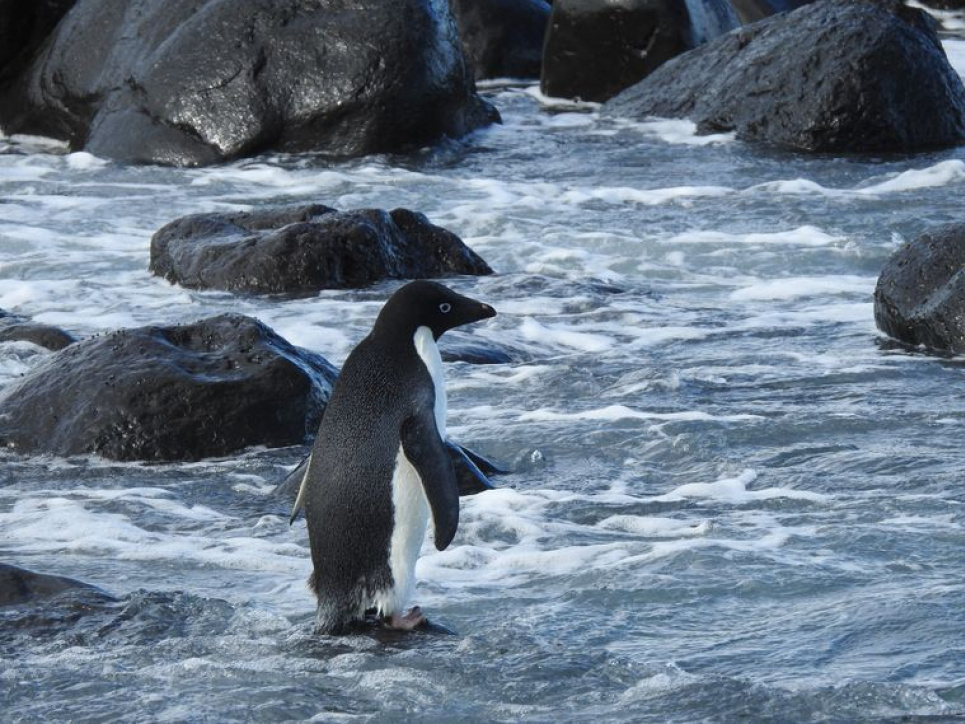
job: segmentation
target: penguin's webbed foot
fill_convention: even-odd
[[[420,607],[416,606],[403,615],[394,612],[390,617],[384,617],[383,622],[388,628],[405,631],[410,631],[426,623],[426,617],[422,612]]]

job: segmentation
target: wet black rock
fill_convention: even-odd
[[[452,0],[452,6],[469,62],[477,79],[505,78],[538,78],[540,74],[543,46],[551,8],[545,0]]]
[[[226,314],[182,326],[127,329],[74,344],[55,354],[4,391],[0,401],[0,444],[23,454],[47,453],[57,455],[95,454],[115,460],[180,461],[222,456],[252,445],[275,447],[302,443],[315,433],[337,371],[322,357],[297,349],[256,320],[236,314]]]
[[[685,3],[672,0],[627,0],[617,3],[600,2],[596,0],[557,0],[553,6],[544,49],[541,82],[541,91],[550,96],[602,102],[641,80],[668,60],[703,42],[737,26],[737,18],[726,0],[695,0],[694,5],[701,13],[693,19]]]
[[[903,245],[884,265],[874,293],[874,313],[877,326],[891,337],[911,346],[922,345],[933,350],[958,354],[965,353],[965,224],[953,224],[929,231]]]
[[[956,145],[965,140],[965,89],[959,76],[949,64],[929,16],[896,0],[821,0],[790,13],[775,16],[729,34],[673,60],[604,105],[604,114],[641,119],[651,116],[693,118],[702,132],[735,131],[741,139],[807,152],[906,152]]]
[[[80,592],[86,594],[88,598],[104,601],[114,600],[108,594],[93,586],[67,577],[38,573],[5,563],[0,563],[0,607],[25,604],[50,599],[69,592]]]
[[[463,362],[476,365],[508,364],[519,360],[522,355],[518,352],[490,342],[459,338],[450,333],[440,341],[440,353],[444,362]]]
[[[162,227],[152,238],[150,270],[176,284],[195,289],[215,289],[257,294],[312,295],[323,289],[363,287],[384,279],[413,279],[436,278],[460,274],[484,275],[493,273],[489,266],[452,233],[429,223],[424,215],[404,209],[388,211],[373,209],[339,212],[320,204],[240,213],[189,215]]]
[[[53,326],[35,322],[25,317],[0,310],[0,342],[21,341],[26,341],[51,350],[60,350],[76,341],[76,337],[64,330]]]
[[[28,66],[0,89],[0,124],[6,133],[32,133],[68,140],[72,148],[123,161],[202,166],[268,150],[315,151],[342,157],[404,150],[430,143],[444,136],[457,137],[499,118],[494,109],[477,96],[449,4],[431,0],[368,2],[364,0],[233,0],[174,0],[162,3],[151,0],[78,0]]]

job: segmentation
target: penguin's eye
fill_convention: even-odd
[[[444,302],[439,305],[439,310],[444,314],[448,313],[451,309],[451,304],[447,303],[448,302]]]

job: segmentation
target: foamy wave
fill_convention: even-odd
[[[757,473],[753,471],[746,471],[739,476],[710,483],[692,483],[681,486],[666,494],[653,498],[654,501],[665,502],[678,502],[686,499],[690,499],[741,504],[780,498],[792,500],[800,500],[814,502],[826,502],[831,499],[827,495],[806,491],[784,488],[770,488],[759,490],[748,490],[748,486],[757,479]]]
[[[599,352],[607,350],[613,346],[614,340],[603,335],[579,331],[560,325],[546,326],[531,318],[523,319],[520,329],[521,334],[525,339],[538,342],[546,345],[570,348],[588,352]]]
[[[460,531],[452,547],[441,553],[426,546],[417,568],[418,576],[446,583],[449,597],[458,596],[460,587],[521,585],[536,578],[567,577],[590,571],[618,570],[706,548],[722,548],[735,551],[774,554],[796,535],[811,535],[809,529],[788,528],[765,512],[741,512],[745,507],[779,499],[812,504],[827,503],[828,496],[807,491],[778,487],[751,490],[747,488],[758,478],[754,471],[746,471],[737,476],[708,483],[690,483],[658,496],[636,496],[616,491],[583,494],[546,490],[520,491],[502,488],[465,499]],[[741,516],[741,525],[729,524],[726,531],[707,518],[684,511],[679,517],[651,516],[619,512],[622,508],[658,503],[668,504],[694,501],[699,506],[731,509]],[[610,511],[596,522],[579,523],[555,517],[572,506]]]
[[[792,277],[762,281],[734,291],[730,294],[730,298],[735,301],[786,300],[806,297],[819,296],[825,298],[829,295],[846,294],[870,294],[874,288],[877,278],[849,275],[809,277]]]
[[[806,225],[785,231],[777,232],[757,232],[745,234],[728,234],[723,232],[707,230],[689,232],[676,235],[665,240],[660,240],[662,244],[673,245],[707,244],[730,245],[734,244],[759,246],[782,245],[808,247],[820,247],[837,245],[846,241],[846,237],[830,234],[812,225]]]
[[[520,421],[527,422],[537,421],[542,422],[605,421],[616,421],[628,419],[649,420],[664,422],[735,422],[761,419],[758,415],[740,414],[717,416],[701,411],[692,411],[660,413],[635,410],[623,405],[611,405],[606,407],[571,413],[548,410],[540,410],[524,413],[519,417]]]
[[[732,142],[736,139],[736,132],[709,134],[699,134],[696,123],[687,119],[650,118],[643,121],[629,121],[622,119],[615,121],[619,127],[631,129],[647,137],[651,137],[668,144],[677,145],[697,146],[720,145]]]

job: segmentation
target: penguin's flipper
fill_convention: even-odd
[[[294,523],[304,504],[307,486],[308,472],[312,458],[310,454],[286,479],[287,480],[299,476],[301,481],[298,490],[297,496],[294,502],[290,518],[290,526]]]
[[[444,444],[453,465],[457,480],[460,496],[467,496],[494,489],[493,485],[475,462],[466,449],[448,439]]]
[[[450,544],[457,530],[459,515],[459,488],[451,460],[445,446],[438,433],[433,408],[427,407],[406,420],[401,429],[402,448],[406,457],[419,474],[432,513],[435,535],[435,545],[438,550],[443,550]]]

